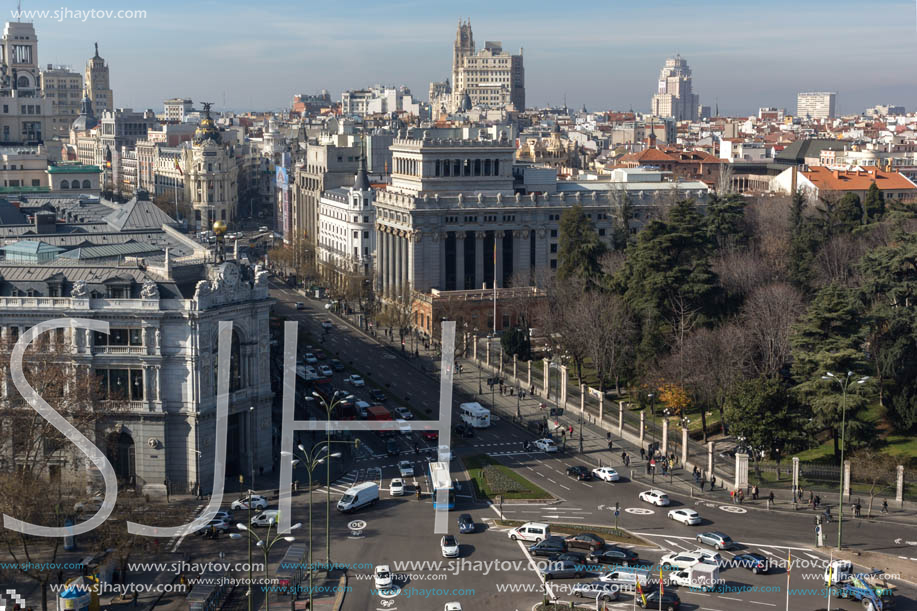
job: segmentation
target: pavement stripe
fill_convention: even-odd
[[[812,559],[819,560],[823,559],[822,558],[813,554],[812,554],[805,552],[804,552],[806,556],[807,556]]]
[[[762,605],[775,607],[777,606],[776,604],[763,602],[756,601],[750,600],[752,601],[746,601],[753,604],[757,604]]]

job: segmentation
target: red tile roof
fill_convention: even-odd
[[[897,172],[885,172],[873,166],[865,167],[857,171],[835,170],[822,166],[816,166],[802,173],[821,190],[838,191],[867,191],[874,182],[880,190],[915,191],[917,187],[901,174]]]

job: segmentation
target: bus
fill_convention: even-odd
[[[455,492],[452,485],[450,474],[449,464],[445,462],[428,462],[428,473],[432,487],[433,509],[439,509],[444,508],[448,510],[453,510],[455,503]],[[448,491],[447,502],[445,506],[439,502],[439,496],[438,491],[443,490]]]
[[[486,428],[490,426],[491,418],[491,414],[489,410],[476,402],[470,403],[463,403],[459,405],[460,416],[462,421],[473,428]]]

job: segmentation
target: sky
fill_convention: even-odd
[[[793,114],[797,91],[837,91],[839,113],[861,112],[874,104],[895,103],[917,111],[917,1],[808,0],[753,2],[746,0],[585,0],[563,3],[541,0],[466,0],[460,3],[406,0],[364,0],[276,2],[141,0],[40,1],[22,0],[22,10],[72,11],[66,18],[33,18],[39,42],[38,62],[69,65],[82,73],[96,41],[110,67],[115,106],[161,110],[164,98],[181,97],[214,102],[215,110],[278,110],[289,107],[294,94],[329,90],[336,100],[342,91],[376,84],[407,85],[418,98],[427,100],[429,83],[450,76],[452,47],[458,19],[470,19],[478,49],[488,40],[498,40],[515,53],[524,48],[527,106],[562,105],[579,108],[647,111],[665,58],[680,52],[692,69],[694,90],[704,105],[718,106],[721,115],[750,115],[762,106],[784,107]],[[76,18],[72,12],[91,9],[147,11],[144,18]],[[8,22],[17,4],[6,0]]]

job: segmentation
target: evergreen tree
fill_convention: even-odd
[[[868,191],[863,202],[863,206],[864,218],[867,223],[882,220],[885,213],[885,201],[882,193],[873,181]]]
[[[606,249],[604,244],[600,239],[592,221],[586,217],[581,205],[574,205],[563,212],[560,219],[559,230],[558,277],[562,280],[578,278],[586,282],[589,287],[600,284],[602,272],[599,261]]]
[[[705,215],[707,235],[713,245],[720,250],[730,246],[747,244],[748,234],[744,221],[745,208],[746,204],[744,198],[737,194],[730,194],[723,198],[714,195],[707,203]]]

